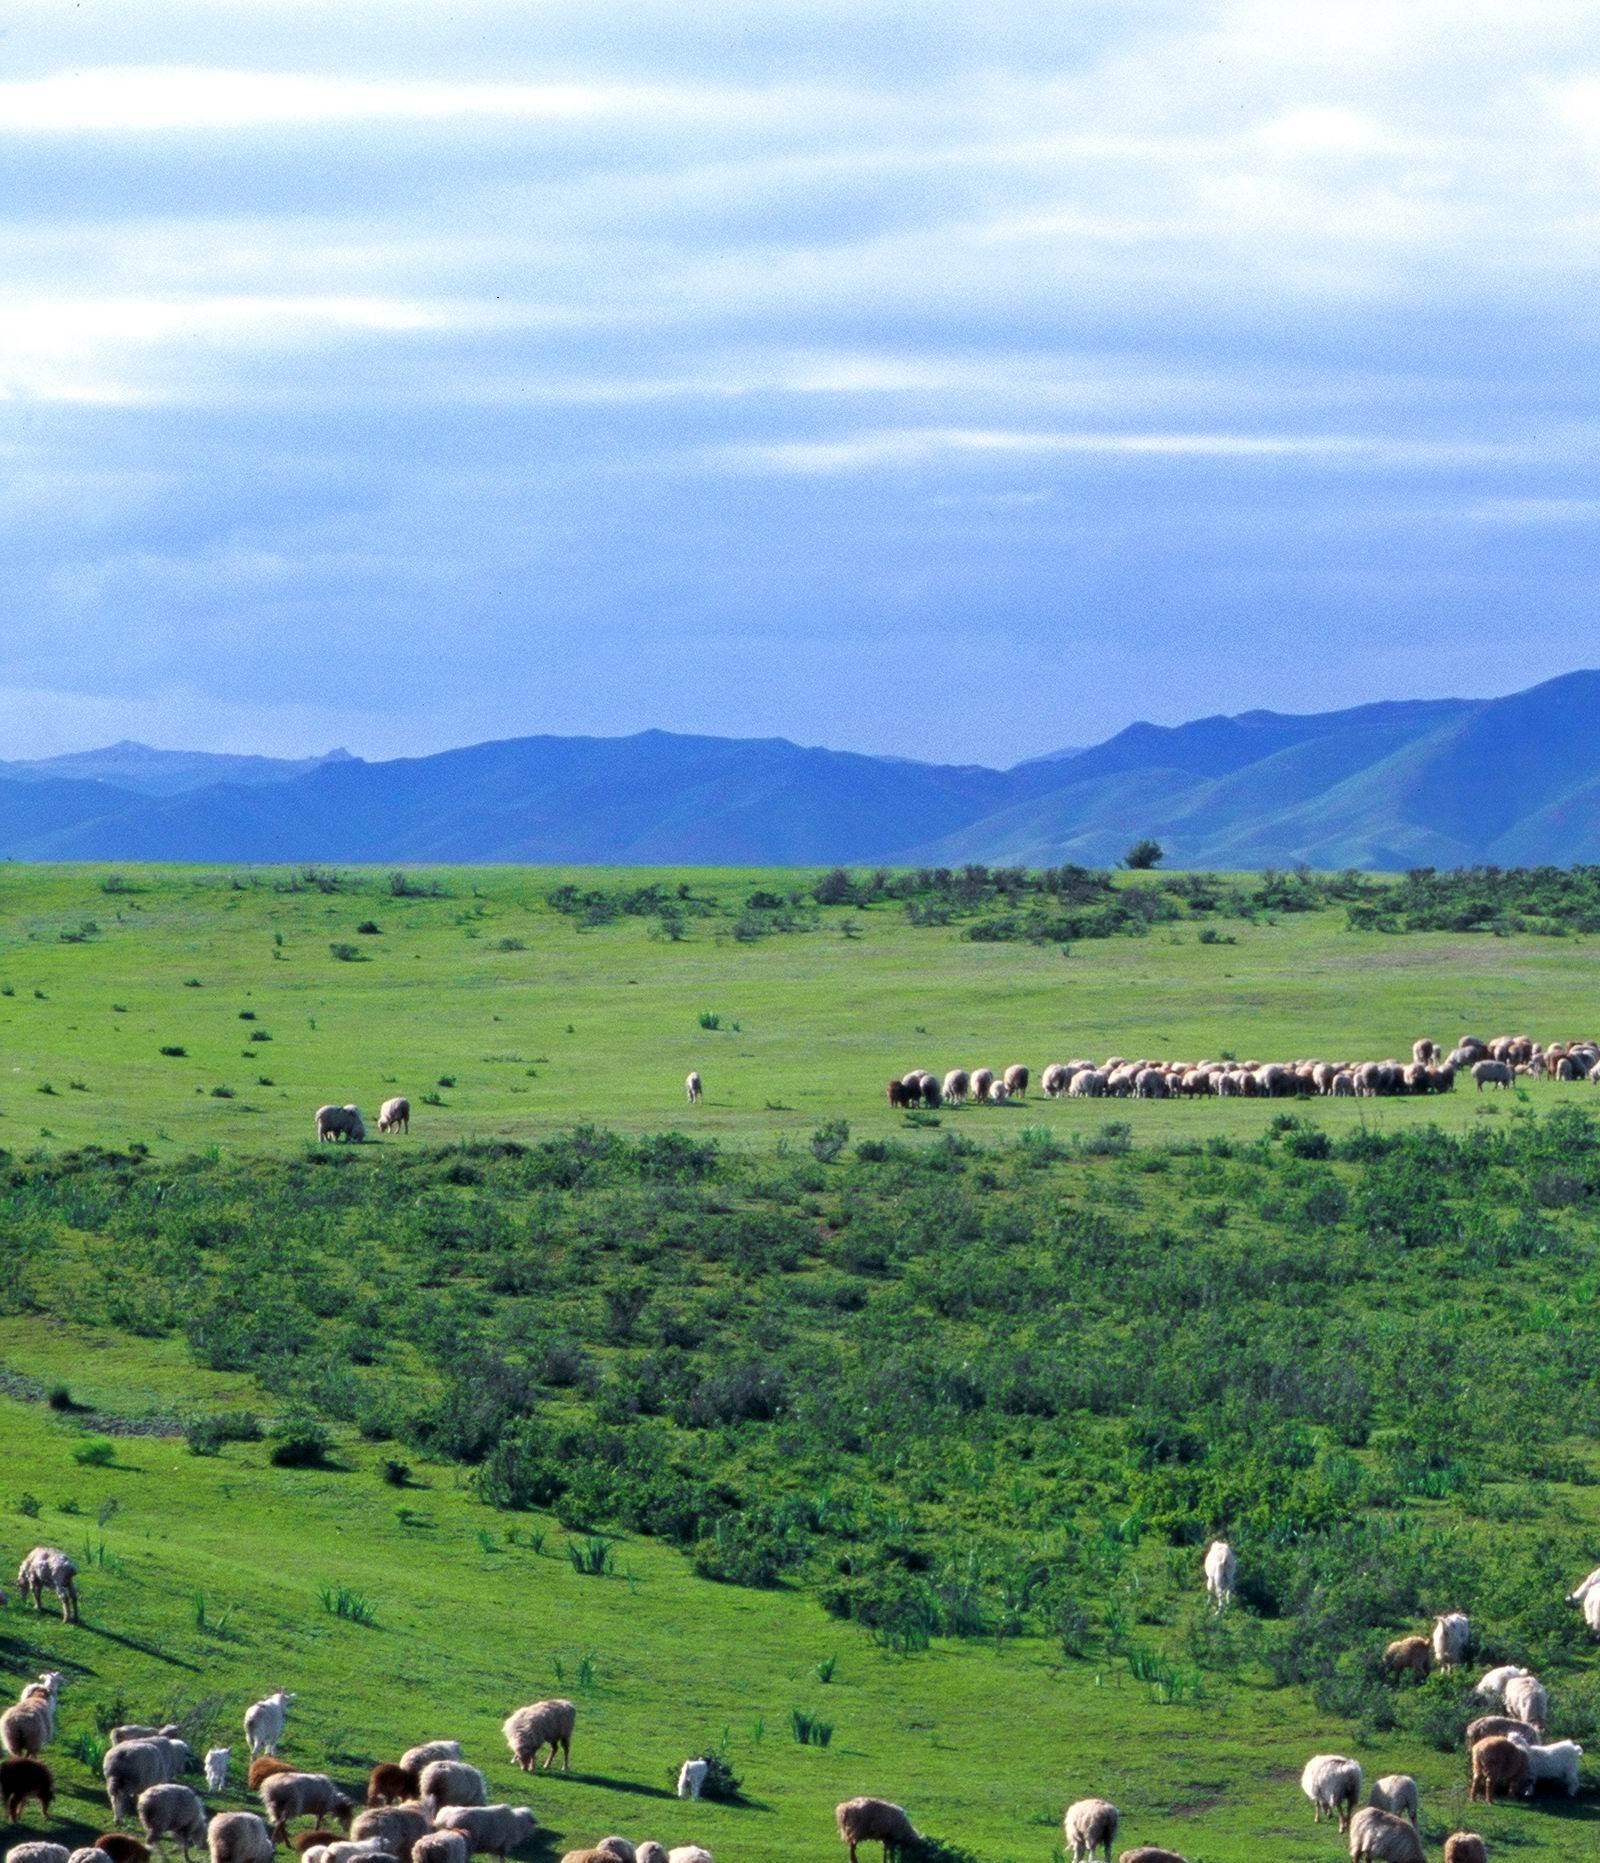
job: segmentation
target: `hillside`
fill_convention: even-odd
[[[797,746],[783,739],[739,740],[649,732],[618,739],[531,737],[372,764],[337,752],[301,763],[118,747],[23,765],[0,765],[0,855],[19,860],[283,861],[291,860],[658,864],[1114,863],[1137,835],[1157,835],[1174,865],[1234,869],[1303,864],[1324,870],[1600,861],[1600,756],[1591,725],[1600,701],[1600,673],[1577,672],[1503,699],[1387,703],[1303,717],[1257,711],[1170,727],[1135,724],[1100,745],[1031,760],[1006,771],[935,765]]]

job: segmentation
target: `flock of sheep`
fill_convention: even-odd
[[[358,1106],[350,1102],[342,1106],[330,1104],[319,1107],[315,1115],[315,1131],[318,1142],[335,1142],[340,1139],[350,1142],[364,1142],[367,1136],[365,1125]],[[405,1097],[393,1097],[384,1101],[379,1111],[378,1132],[409,1131],[410,1103]]]
[[[1458,1075],[1467,1074],[1480,1092],[1486,1087],[1508,1088],[1520,1079],[1590,1080],[1600,1085],[1600,1042],[1554,1042],[1547,1048],[1525,1036],[1501,1036],[1488,1041],[1465,1035],[1447,1055],[1427,1037],[1414,1042],[1411,1062],[1302,1059],[1288,1062],[1168,1061],[1115,1055],[1099,1063],[1084,1059],[1050,1063],[1040,1074],[1040,1086],[1050,1098],[1371,1097],[1451,1092]],[[1030,1067],[1017,1063],[1002,1070],[955,1068],[941,1078],[919,1067],[887,1083],[886,1096],[891,1109],[974,1103],[993,1105],[1025,1098],[1032,1078]],[[690,1101],[698,1097],[698,1075],[691,1075]]]

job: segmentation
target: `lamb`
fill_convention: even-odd
[[[246,1780],[247,1789],[257,1791],[266,1779],[276,1774],[297,1771],[294,1765],[275,1756],[263,1754],[251,1760],[247,1769]]]
[[[270,1820],[275,1843],[286,1840],[288,1823],[293,1818],[310,1815],[319,1818],[330,1818],[348,1831],[354,1808],[352,1802],[327,1775],[307,1772],[292,1772],[274,1775],[263,1782],[259,1791],[265,1812]]]
[[[231,1747],[214,1747],[205,1753],[203,1762],[208,1792],[219,1794],[226,1788],[231,1752]]]
[[[1539,1731],[1526,1721],[1502,1715],[1479,1717],[1467,1725],[1464,1737],[1468,1751],[1481,1740],[1496,1736],[1519,1736],[1531,1745],[1539,1742]]]
[[[1209,1547],[1204,1558],[1204,1572],[1206,1588],[1215,1609],[1219,1612],[1233,1602],[1236,1573],[1236,1557],[1230,1545],[1224,1540],[1215,1540]]]
[[[31,1757],[17,1757],[0,1761],[0,1802],[4,1803],[7,1818],[10,1823],[20,1822],[23,1806],[30,1797],[38,1801],[42,1817],[48,1818],[54,1793],[53,1776],[49,1767],[39,1760]]]
[[[438,1812],[445,1805],[485,1805],[488,1801],[488,1789],[483,1775],[478,1769],[458,1760],[437,1760],[429,1763],[420,1774],[418,1798],[431,1820],[436,1820]]]
[[[138,1796],[137,1811],[147,1844],[157,1845],[174,1836],[182,1843],[185,1859],[189,1857],[191,1844],[205,1843],[207,1835],[207,1820],[204,1805],[192,1788],[180,1783],[166,1782],[150,1786]]]
[[[1443,1863],[1487,1863],[1487,1852],[1483,1837],[1476,1832],[1460,1832],[1449,1835],[1445,1840],[1443,1851]]]
[[[1353,1863],[1425,1863],[1424,1853],[1416,1830],[1402,1819],[1382,1810],[1369,1807],[1356,1813],[1349,1826],[1349,1853]]]
[[[70,1557],[58,1548],[40,1544],[30,1551],[19,1568],[17,1582],[22,1595],[31,1600],[36,1612],[42,1610],[42,1594],[45,1589],[52,1590],[61,1606],[62,1622],[79,1622],[79,1610],[75,1581],[78,1569]]]
[[[1525,1749],[1528,1755],[1530,1776],[1528,1790],[1530,1797],[1538,1784],[1548,1781],[1564,1784],[1568,1798],[1576,1796],[1580,1788],[1578,1762],[1584,1749],[1575,1742],[1565,1740],[1549,1744],[1526,1743]],[[1507,1736],[1520,1742],[1520,1736]]]
[[[1382,1776],[1373,1784],[1369,1797],[1369,1806],[1385,1811],[1397,1817],[1408,1817],[1413,1827],[1417,1826],[1419,1810],[1417,1783],[1411,1775],[1394,1774]]]
[[[1340,1755],[1316,1755],[1306,1763],[1301,1776],[1301,1789],[1314,1806],[1314,1823],[1320,1823],[1324,1812],[1334,1816],[1341,1832],[1347,1829],[1359,1802],[1363,1774],[1359,1763]]]
[[[14,1846],[5,1853],[5,1863],[69,1863],[69,1853],[64,1845],[46,1841],[31,1841]]]
[[[1029,1067],[1022,1064],[1012,1064],[1005,1069],[1003,1080],[1008,1096],[1021,1100],[1025,1099],[1031,1076]]]
[[[150,1851],[146,1845],[130,1835],[115,1831],[101,1833],[94,1839],[94,1846],[111,1858],[113,1863],[150,1863]]]
[[[315,1130],[319,1142],[333,1142],[342,1137],[349,1142],[360,1142],[366,1139],[365,1127],[358,1108],[352,1104],[341,1106],[328,1104],[318,1108],[315,1117]]]
[[[1507,1736],[1493,1736],[1476,1742],[1471,1749],[1471,1777],[1469,1789],[1469,1802],[1482,1795],[1486,1803],[1492,1804],[1496,1793],[1527,1796],[1531,1789],[1531,1767],[1526,1746]]]
[[[383,1762],[374,1766],[369,1775],[365,1801],[368,1808],[389,1804],[405,1802],[418,1796],[419,1786],[418,1772],[402,1763],[398,1764]]]
[[[430,1820],[418,1802],[410,1802],[361,1812],[349,1828],[349,1836],[356,1841],[378,1840],[387,1852],[408,1863],[415,1843],[429,1832]],[[448,1820],[453,1814],[447,1810],[440,1817]]]
[[[1120,1811],[1104,1798],[1090,1797],[1070,1804],[1063,1818],[1063,1828],[1071,1863],[1081,1863],[1092,1857],[1096,1847],[1103,1847],[1106,1863],[1110,1863],[1110,1849],[1120,1823]]]
[[[467,1838],[460,1832],[442,1830],[430,1832],[416,1840],[411,1853],[411,1863],[467,1863],[471,1853]]]
[[[1470,1622],[1464,1613],[1451,1612],[1435,1616],[1432,1638],[1433,1655],[1440,1670],[1444,1672],[1452,1671],[1464,1661],[1470,1637]]]
[[[948,1102],[957,1105],[963,1105],[971,1089],[971,1078],[966,1069],[956,1068],[947,1072],[942,1083],[943,1098]]]
[[[1504,1703],[1508,1714],[1531,1724],[1542,1732],[1546,1724],[1548,1715],[1548,1696],[1544,1687],[1533,1674],[1512,1678],[1504,1689]]]
[[[456,1831],[465,1837],[473,1852],[486,1852],[504,1859],[509,1851],[531,1842],[537,1828],[534,1815],[529,1807],[500,1804],[483,1807],[447,1807],[440,1813],[439,1828]]]
[[[541,1749],[547,1745],[551,1748],[543,1768],[549,1771],[560,1748],[564,1772],[570,1769],[570,1744],[575,1723],[576,1705],[568,1699],[553,1698],[517,1709],[504,1721],[502,1730],[515,1761],[523,1771],[532,1771]]]
[[[886,1861],[890,1848],[918,1844],[921,1840],[903,1808],[886,1800],[870,1796],[857,1796],[836,1806],[836,1824],[840,1838],[848,1847],[849,1863],[857,1863],[857,1846],[864,1841],[876,1841],[882,1844]],[[676,1851],[668,1851],[668,1863],[673,1863]]]
[[[1515,1677],[1532,1673],[1516,1664],[1504,1664],[1487,1670],[1473,1689],[1474,1695],[1490,1700],[1499,1698],[1508,1682]]]
[[[180,1738],[182,1731],[180,1723],[168,1723],[158,1726],[143,1724],[120,1724],[112,1728],[108,1736],[108,1744],[113,1746],[134,1740],[154,1738]]]
[[[124,1818],[132,1815],[143,1792],[157,1785],[172,1782],[180,1772],[193,1769],[193,1756],[187,1745],[179,1739],[160,1737],[123,1743],[107,1750],[102,1763],[102,1772],[114,1821],[119,1826]]]
[[[692,1105],[698,1103],[702,1099],[703,1089],[701,1077],[698,1071],[691,1070],[686,1077],[685,1086],[687,1102]]]
[[[1382,1658],[1384,1667],[1395,1675],[1408,1671],[1420,1680],[1427,1678],[1432,1666],[1432,1649],[1429,1639],[1419,1636],[1409,1636],[1394,1640],[1386,1646]]]
[[[275,1755],[278,1743],[282,1736],[288,1706],[296,1699],[295,1694],[280,1689],[253,1704],[245,1711],[244,1726],[252,1758],[262,1755]]]
[[[211,1863],[272,1863],[275,1847],[263,1819],[253,1812],[226,1812],[212,1818],[206,1832]]]
[[[399,1130],[409,1132],[410,1101],[401,1095],[384,1100],[380,1108],[378,1122],[378,1131],[383,1134]]]
[[[406,1771],[419,1776],[424,1767],[435,1760],[462,1759],[462,1753],[460,1741],[439,1739],[419,1744],[409,1749],[402,1755],[398,1765]]]
[[[694,1758],[685,1761],[679,1771],[676,1790],[679,1798],[699,1799],[709,1770],[709,1762],[703,1758]]]

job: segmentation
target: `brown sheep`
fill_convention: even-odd
[[[892,1110],[912,1106],[920,1100],[920,1089],[907,1086],[902,1080],[895,1078],[888,1081],[886,1087],[887,1102]]]
[[[1477,1799],[1481,1793],[1486,1803],[1492,1804],[1497,1789],[1504,1795],[1527,1796],[1530,1788],[1531,1772],[1527,1749],[1507,1736],[1492,1736],[1477,1743],[1471,1750],[1471,1779],[1469,1789],[1469,1801]]]
[[[266,1779],[277,1774],[293,1772],[297,1770],[292,1764],[275,1756],[261,1755],[251,1760],[247,1770],[246,1785],[250,1791],[257,1791]]]
[[[1003,1080],[1009,1096],[1018,1099],[1025,1099],[1031,1077],[1030,1070],[1025,1064],[1013,1064],[1005,1069]]]
[[[117,1831],[102,1832],[93,1841],[93,1846],[112,1858],[113,1863],[151,1863],[151,1852],[147,1845],[134,1837]]]
[[[7,1758],[0,1765],[0,1797],[4,1803],[8,1820],[13,1823],[20,1822],[23,1806],[29,1798],[37,1799],[43,1817],[48,1818],[54,1792],[53,1777],[49,1767],[41,1761],[30,1757]]]
[[[1483,1838],[1475,1832],[1458,1832],[1446,1837],[1443,1852],[1443,1863],[1487,1863],[1486,1847]]]
[[[417,1775],[399,1764],[384,1762],[374,1766],[369,1775],[365,1802],[368,1808],[415,1799],[420,1793]]]
[[[1520,1736],[1531,1745],[1539,1744],[1539,1732],[1531,1723],[1514,1717],[1502,1715],[1482,1716],[1469,1723],[1465,1731],[1465,1745],[1469,1751],[1481,1740],[1496,1736]]]
[[[857,1863],[857,1846],[863,1841],[877,1841],[882,1843],[886,1859],[890,1849],[917,1844],[921,1840],[902,1807],[880,1798],[861,1796],[840,1803],[836,1808],[836,1824],[840,1838],[847,1844],[850,1863]]]
[[[1395,1676],[1408,1671],[1422,1681],[1431,1673],[1433,1653],[1429,1638],[1418,1636],[1410,1636],[1393,1640],[1385,1649],[1382,1660],[1385,1669]]]
[[[290,1842],[291,1848],[301,1855],[313,1847],[328,1845],[345,1840],[342,1832],[325,1828],[315,1828],[309,1831],[298,1833],[291,1837]]]

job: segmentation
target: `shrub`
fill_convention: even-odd
[[[324,1610],[335,1617],[367,1627],[375,1626],[375,1610],[363,1594],[345,1585],[333,1587],[321,1587],[319,1594]]]
[[[381,1468],[381,1478],[388,1485],[403,1488],[409,1485],[412,1471],[409,1465],[404,1462],[391,1458],[385,1458]]]
[[[721,1802],[736,1802],[739,1798],[742,1781],[733,1770],[724,1753],[718,1750],[708,1749],[689,1755],[690,1759],[703,1760],[707,1766],[707,1772],[702,1785],[701,1796]],[[667,1775],[670,1784],[675,1787],[678,1773],[674,1768]]]
[[[370,919],[365,919],[356,926],[357,935],[372,936],[381,935],[381,931],[376,922]]]
[[[602,1536],[590,1535],[581,1540],[569,1539],[566,1545],[567,1556],[574,1571],[580,1575],[595,1576],[609,1576],[614,1568],[611,1546]]]
[[[83,1466],[104,1467],[112,1465],[116,1458],[116,1444],[108,1438],[92,1438],[74,1447],[73,1460]]]
[[[36,1519],[41,1511],[41,1504],[37,1497],[30,1492],[24,1491],[17,1501],[17,1512],[27,1519]]]
[[[708,1030],[716,1030],[720,1028],[720,1016],[717,1012],[709,1011],[704,1011],[699,1014],[698,1021],[700,1028]]]
[[[326,1429],[315,1419],[307,1415],[288,1418],[273,1429],[270,1440],[269,1460],[275,1467],[314,1467],[324,1464],[330,1443]]]
[[[365,961],[357,946],[346,941],[330,942],[329,951],[335,960],[343,962],[352,962]]]
[[[1153,868],[1164,858],[1164,851],[1159,842],[1146,836],[1137,840],[1129,847],[1123,858],[1123,864],[1130,870],[1148,870]]]
[[[75,1408],[68,1385],[58,1383],[49,1390],[46,1401],[50,1409],[57,1412],[69,1412]]]
[[[823,1123],[811,1136],[809,1143],[812,1154],[819,1162],[830,1164],[836,1162],[849,1142],[850,1130],[848,1122],[842,1118]]]
[[[169,1058],[185,1058],[187,1054],[186,1047],[179,1045],[162,1045],[159,1050],[161,1056]]]

